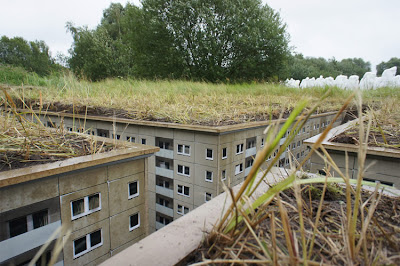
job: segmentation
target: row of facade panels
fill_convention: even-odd
[[[99,167],[44,178],[11,186],[0,188],[0,265],[19,265],[30,261],[39,249],[59,226],[63,227],[62,236],[64,249],[56,261],[59,265],[76,265],[97,264],[142,238],[148,233],[147,220],[148,216],[146,202],[146,158],[106,165]],[[44,253],[44,261],[49,262],[54,243]]]

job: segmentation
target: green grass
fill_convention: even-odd
[[[104,107],[108,108],[123,109],[129,112],[133,118],[141,120],[155,120],[185,124],[210,124],[214,125],[231,124],[260,120],[268,120],[273,114],[275,118],[284,110],[292,110],[297,103],[303,100],[307,100],[312,103],[320,100],[322,96],[328,93],[328,97],[322,105],[318,108],[317,112],[337,111],[345,100],[352,92],[336,88],[316,88],[302,89],[288,88],[278,84],[270,83],[217,84],[202,82],[197,82],[178,80],[158,80],[154,81],[127,79],[109,79],[99,82],[91,82],[84,80],[78,81],[71,73],[67,73],[62,76],[58,75],[42,78],[30,74],[25,77],[26,84],[44,87],[31,90],[15,90],[10,94],[22,96],[22,92],[25,99],[29,98],[38,100],[41,94],[44,102],[58,102],[69,104]],[[384,101],[389,98],[400,99],[400,90],[386,88],[378,90],[363,92],[364,101],[368,104],[375,104]]]

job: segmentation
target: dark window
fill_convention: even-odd
[[[73,216],[76,216],[83,213],[84,211],[84,199],[78,199],[80,200],[73,201],[72,204],[72,208]]]
[[[42,210],[42,211],[32,214],[33,226],[34,229],[41,227],[48,224],[48,210]]]
[[[136,180],[135,182],[129,183],[129,196],[133,196],[137,194],[138,194],[138,183]]]
[[[74,254],[77,255],[80,253],[84,252],[87,248],[86,241],[86,236],[83,237],[78,239],[74,241]]]
[[[9,221],[10,238],[27,232],[27,220],[26,216]]]
[[[227,148],[223,148],[222,151],[222,158],[227,158]]]
[[[139,224],[139,213],[137,213],[131,216],[130,217],[130,228],[133,228],[138,226]]]
[[[146,139],[142,138],[141,141],[142,144],[145,145],[146,145]]]
[[[96,231],[90,234],[90,239],[91,247],[93,247],[101,243],[101,230],[97,230],[99,231]]]

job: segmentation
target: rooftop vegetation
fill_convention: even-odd
[[[328,94],[322,105],[314,113],[318,113],[338,110],[343,103],[343,99],[347,98],[352,92],[336,88],[317,88],[301,89],[289,88],[276,83],[253,83],[221,84],[176,80],[171,81],[167,80],[152,81],[129,79],[107,79],[99,82],[79,81],[72,75],[40,79],[40,83],[30,83],[44,86],[31,88],[24,86],[8,90],[11,97],[35,101],[30,103],[33,108],[38,108],[41,102],[43,110],[48,108],[45,104],[55,103],[58,111],[65,109],[90,115],[90,111],[97,107],[96,114],[111,116],[121,116],[139,120],[160,121],[184,124],[221,125],[232,124],[271,119],[279,117],[281,113],[289,113],[300,100],[307,100],[311,103],[319,101],[323,95]],[[364,104],[378,109],[390,101],[398,101],[400,97],[400,90],[388,88],[384,88],[377,90],[363,91]],[[392,112],[398,111],[398,105],[392,104]],[[5,97],[1,96],[3,103]]]

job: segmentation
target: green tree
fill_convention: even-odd
[[[400,69],[400,58],[392,57],[389,61],[385,62],[382,62],[376,66],[377,74],[378,76],[382,75],[383,71],[392,67],[396,66],[398,70],[399,73]]]
[[[29,71],[33,71],[42,76],[50,74],[51,71],[57,68],[55,63],[49,52],[49,48],[44,41],[33,41],[29,42],[21,37],[9,38],[3,35],[0,40],[0,63],[6,64],[14,66],[19,66]]]
[[[361,79],[365,73],[371,71],[371,66],[370,62],[365,62],[363,59],[359,58],[347,58],[349,59],[344,59],[338,63],[337,68],[341,73],[341,74],[349,76],[354,75],[358,75]]]
[[[188,1],[184,0],[169,1],[163,0],[146,0],[142,1],[143,11],[141,23],[143,30],[134,33],[133,39],[137,46],[135,46],[136,52],[143,51],[143,59],[136,62],[143,65],[138,67],[139,74],[144,75],[150,64],[157,65],[157,72],[152,71],[154,76],[163,77],[186,77],[192,79],[203,79],[211,81],[267,79],[280,74],[288,55],[288,36],[285,25],[278,14],[267,5],[263,6],[259,0],[192,0]]]

